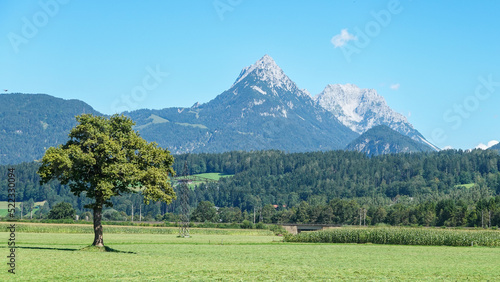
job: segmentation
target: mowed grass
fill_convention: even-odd
[[[225,174],[221,173],[204,173],[202,174],[196,174],[195,176],[203,177],[206,178],[218,181],[220,178],[225,177],[229,177],[234,175]]]
[[[197,176],[205,178],[212,180],[219,181],[220,179],[220,178],[233,176],[234,175],[219,173],[204,173],[200,174],[196,174],[192,176]],[[197,180],[190,182],[189,185],[188,185],[190,189],[194,189],[196,185],[199,185],[206,182],[202,181],[198,181]]]
[[[87,252],[79,250],[92,242],[93,234],[40,233],[16,233],[16,239],[18,243],[16,275],[9,274],[5,263],[0,275],[0,281],[18,280],[23,281],[115,281],[129,280],[152,281],[206,281],[221,280],[225,281],[288,280],[314,281],[321,280],[467,280],[487,280],[494,281],[499,279],[498,264],[500,257],[500,248],[470,247],[441,247],[356,244],[325,244],[281,243],[281,237],[271,236],[239,235],[196,235],[191,238],[178,238],[173,234],[104,234],[105,245],[122,252]],[[5,245],[0,250],[5,261],[9,252]],[[8,233],[0,231],[0,238],[8,239]]]
[[[0,201],[0,217],[4,217],[8,215],[8,206],[9,202],[7,201]],[[39,207],[43,205],[46,201],[42,201],[44,202],[35,202],[34,205],[35,206],[33,211],[39,210],[38,209]],[[20,203],[18,202],[16,202],[16,207],[20,207]]]
[[[0,216],[3,217],[7,216],[8,212],[8,202],[6,201],[0,201]]]
[[[8,209],[8,204],[10,203],[7,201],[0,201],[0,209]],[[44,205],[46,201],[41,201],[39,202],[35,202],[34,205],[35,207],[39,206]],[[16,202],[16,207],[20,207],[21,202]]]
[[[455,185],[455,188],[464,188],[469,189],[474,187],[475,185],[475,183],[470,183],[468,184],[461,184]]]

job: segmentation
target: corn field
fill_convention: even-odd
[[[303,232],[296,235],[287,234],[285,237],[286,242],[328,243],[365,243],[382,244],[405,245],[449,246],[500,246],[500,231],[476,230],[459,230],[441,229],[419,228],[339,228],[313,232]]]

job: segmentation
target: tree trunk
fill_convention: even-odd
[[[103,207],[99,208],[94,207],[94,217],[93,215],[94,231],[95,236],[94,239],[93,246],[101,247],[105,246],[103,244],[103,228],[101,223],[102,215],[102,208]]]

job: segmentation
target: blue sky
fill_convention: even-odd
[[[314,95],[322,91],[327,84],[352,83],[362,88],[375,88],[392,108],[408,117],[409,121],[429,140],[441,148],[448,146],[465,149],[500,139],[499,107],[500,103],[500,1],[278,1],[244,0],[170,1],[132,1],[76,1],[62,0],[16,1],[0,1],[0,88],[23,93],[44,93],[63,98],[83,100],[99,111],[109,114],[122,109],[186,107],[198,102],[207,102],[231,86],[242,69],[268,53],[294,82]]]

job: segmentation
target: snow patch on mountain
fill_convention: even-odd
[[[486,144],[481,143],[474,148],[478,149],[486,150],[500,143],[496,140],[492,140],[490,141]]]
[[[258,100],[254,99],[253,105],[260,105],[264,103],[266,101],[264,99],[260,99]]]
[[[303,90],[298,88],[297,86],[283,71],[270,56],[266,54],[259,60],[254,64],[243,69],[232,86],[233,87],[251,75],[253,75],[259,80],[265,82],[270,86],[271,90],[274,95],[278,95],[277,89],[280,89],[297,94],[297,95],[311,97],[307,90]],[[259,87],[253,85],[251,88],[263,94],[268,94]],[[245,82],[245,87],[247,84]]]
[[[428,141],[424,138],[422,136],[418,136],[418,137],[422,143],[424,143],[428,145],[436,151],[440,151],[441,149]]]
[[[380,125],[386,125],[392,129],[417,141],[431,146],[435,151],[440,149],[426,140],[408,121],[406,117],[390,108],[383,97],[378,94],[375,89],[361,89],[353,84],[347,84],[343,85],[339,84],[330,84],[319,94],[313,98],[316,104],[328,111],[334,114],[337,119],[352,130],[361,134],[374,127]]]
[[[267,95],[267,92],[263,91],[260,87],[256,86],[251,86],[251,88],[255,90],[264,95]]]
[[[281,117],[288,118],[288,111],[283,106],[279,105],[278,106],[270,108],[269,112],[264,112],[258,113],[261,115],[259,116],[274,117]]]
[[[319,94],[313,98],[320,106],[334,114],[341,122],[352,130],[360,134],[376,125],[385,124],[392,125],[391,128],[399,126],[403,124],[411,126],[404,116],[392,110],[386,103],[383,97],[377,94],[376,90],[370,89],[361,89],[353,84],[347,84],[343,85],[339,84],[332,85],[330,84]]]

